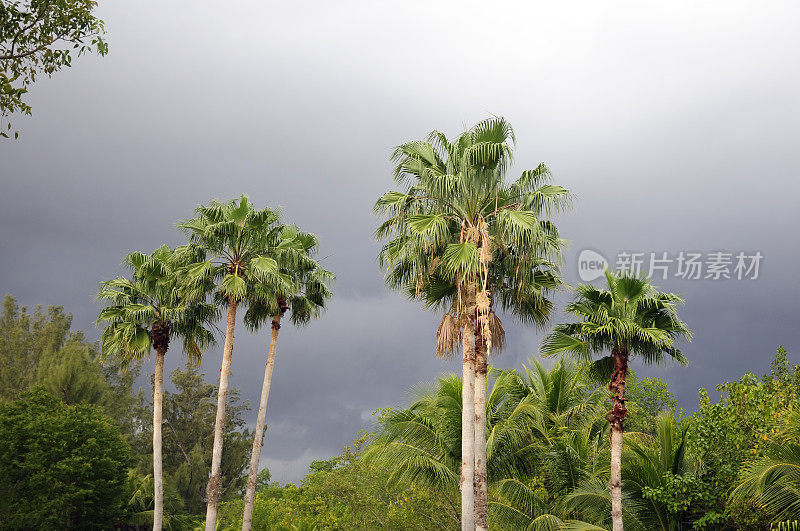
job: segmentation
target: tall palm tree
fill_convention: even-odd
[[[424,300],[430,305],[440,305],[448,309],[440,326],[437,341],[437,354],[445,355],[452,353],[460,339],[463,348],[462,383],[462,467],[461,480],[463,529],[483,529],[487,526],[485,431],[485,420],[482,416],[486,398],[487,359],[493,343],[492,330],[498,330],[492,304],[497,297],[503,308],[535,322],[544,322],[551,306],[546,298],[543,276],[555,280],[562,244],[555,227],[542,216],[567,205],[570,196],[564,188],[546,183],[550,174],[544,165],[525,172],[513,183],[505,183],[505,174],[511,158],[514,138],[512,127],[503,118],[492,118],[479,123],[452,141],[438,131],[432,132],[426,141],[410,142],[397,147],[393,156],[395,182],[406,185],[405,191],[389,191],[376,202],[375,212],[389,217],[376,231],[376,238],[388,240],[380,254],[381,265],[388,268],[387,284]]]
[[[182,340],[184,352],[193,360],[199,360],[202,349],[213,343],[213,336],[206,326],[218,316],[216,306],[201,302],[188,302],[178,294],[178,272],[184,264],[169,247],[163,246],[149,255],[133,251],[125,257],[124,263],[132,269],[131,279],[119,277],[101,284],[98,298],[109,304],[100,313],[97,322],[106,326],[102,336],[102,355],[118,357],[125,366],[150,354],[152,348],[156,351],[153,404],[153,466],[154,502],[153,529],[161,529],[163,521],[162,424],[163,380],[164,360],[172,339],[178,338]]]
[[[244,501],[243,520],[242,531],[249,531],[252,525],[252,521],[259,464],[265,431],[266,410],[277,349],[277,341],[282,319],[287,311],[291,311],[290,317],[293,325],[300,326],[307,324],[310,320],[319,316],[331,295],[329,285],[334,276],[312,258],[319,246],[316,237],[310,234],[300,232],[293,228],[287,228],[282,233],[280,243],[272,250],[272,254],[279,266],[282,273],[296,279],[297,292],[273,291],[267,286],[254,296],[250,306],[245,315],[245,322],[251,329],[256,330],[266,322],[270,322],[271,330],[259,407]]]
[[[624,424],[628,412],[626,406],[626,380],[629,360],[634,356],[646,363],[661,363],[669,359],[685,365],[688,359],[674,345],[676,339],[683,338],[690,340],[692,335],[686,324],[677,317],[676,306],[684,301],[675,294],[659,292],[646,278],[614,273],[606,271],[607,289],[600,289],[588,284],[580,285],[574,301],[567,306],[567,311],[580,318],[580,322],[558,325],[543,341],[542,350],[545,355],[566,353],[588,362],[596,355],[601,355],[591,365],[592,373],[599,378],[607,379],[613,407],[606,417],[611,427],[611,474],[609,485],[611,499],[613,530],[623,530],[621,465]]]
[[[195,262],[185,269],[182,291],[194,300],[203,300],[210,291],[218,305],[227,306],[226,331],[217,402],[211,472],[207,489],[206,530],[211,531],[216,529],[217,512],[221,489],[221,465],[226,416],[226,407],[237,307],[250,302],[255,290],[269,289],[278,292],[295,292],[294,281],[281,272],[276,260],[270,256],[271,249],[278,245],[283,228],[278,213],[269,209],[256,210],[244,194],[237,200],[222,202],[215,200],[208,206],[200,205],[195,211],[196,217],[179,223],[176,225],[190,236],[191,243],[179,249],[181,254],[192,258]]]

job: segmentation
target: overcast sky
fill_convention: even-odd
[[[505,116],[515,127],[518,143],[513,174],[546,161],[556,180],[577,195],[574,211],[556,220],[569,245],[565,271],[566,280],[577,283],[577,254],[589,247],[613,260],[618,251],[762,252],[758,280],[657,280],[662,288],[685,295],[684,317],[697,335],[683,350],[692,361],[688,368],[646,368],[639,373],[664,377],[685,408],[696,405],[697,388],[767,370],[778,344],[784,344],[795,362],[800,345],[798,211],[800,152],[800,4],[793,2],[484,2],[452,1],[226,2],[141,0],[136,2],[99,2],[111,50],[106,58],[84,57],[52,79],[41,79],[28,95],[35,116],[15,121],[21,139],[0,143],[0,292],[15,294],[23,304],[60,304],[75,315],[74,326],[96,337],[94,292],[99,281],[122,272],[118,264],[125,253],[184,241],[173,226],[202,202],[247,193],[258,206],[281,206],[287,218],[319,236],[326,265],[337,274],[334,300],[325,316],[304,330],[283,327],[268,412],[269,427],[262,461],[279,481],[299,480],[310,460],[334,455],[362,428],[369,428],[373,409],[404,403],[412,386],[459,367],[434,358],[434,336],[439,317],[385,289],[371,234],[378,222],[370,213],[375,198],[392,187],[388,158],[393,146],[439,129],[451,136],[491,114]],[[232,382],[251,403],[258,403],[268,331],[255,336],[240,327],[236,335]],[[506,319],[509,343],[497,365],[518,367],[537,352],[542,333],[514,325]],[[212,381],[219,374],[220,348],[207,354],[202,368]],[[178,350],[167,357],[168,372],[183,362]]]

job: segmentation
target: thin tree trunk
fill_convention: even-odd
[[[214,432],[211,473],[207,489],[207,500],[206,531],[215,531],[216,525],[218,505],[221,492],[221,465],[222,451],[226,420],[226,412],[228,385],[233,346],[235,322],[237,303],[234,299],[229,299],[226,333],[220,376],[218,394],[218,400]]]
[[[475,462],[474,478],[475,504],[474,508],[476,530],[481,531],[488,530],[488,494],[487,483],[486,410],[487,374],[488,369],[487,352],[487,347],[479,324],[475,331],[475,349],[476,353],[474,402],[475,420],[474,426]]]
[[[611,474],[609,483],[612,509],[611,513],[612,517],[613,531],[623,531],[621,484],[621,456],[623,444],[623,430],[619,427],[617,427],[612,424],[610,437],[611,453]]]
[[[280,327],[281,313],[273,317],[271,336],[265,369],[265,373],[263,382],[250,462],[250,466],[245,495],[242,531],[249,531],[252,526],[257,477],[265,429],[265,422],[266,410],[271,384],[271,380],[275,362],[277,341]]]
[[[610,480],[609,485],[612,509],[611,513],[612,519],[613,531],[623,531],[622,490],[621,463],[623,443],[624,423],[628,412],[625,404],[626,400],[626,379],[628,371],[628,352],[620,349],[613,349],[612,354],[615,369],[608,387],[613,405],[613,410],[606,415],[611,427],[610,439],[611,461]]]
[[[464,321],[462,335],[463,361],[462,372],[462,459],[460,485],[461,493],[461,523],[462,531],[474,531],[475,527],[474,514],[474,472],[475,468],[474,437],[475,407],[474,401],[475,389],[475,344],[474,289],[467,288],[462,299],[466,311],[462,313],[468,317]]]
[[[163,399],[163,373],[166,348],[157,349],[154,379],[153,416],[153,468],[154,490],[154,504],[153,531],[161,531],[163,523],[163,482],[162,459],[162,433]]]

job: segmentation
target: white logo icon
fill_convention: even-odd
[[[590,282],[599,278],[604,275],[604,271],[608,268],[608,261],[602,255],[595,251],[588,249],[581,250],[578,260],[578,271],[580,279],[585,282]]]

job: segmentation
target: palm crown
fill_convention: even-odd
[[[133,274],[130,279],[119,277],[101,284],[98,298],[110,304],[100,312],[98,323],[107,324],[102,336],[102,352],[104,357],[121,354],[123,362],[129,363],[143,358],[154,348],[168,348],[169,340],[178,337],[182,339],[184,352],[195,361],[199,359],[202,349],[214,342],[213,334],[206,326],[217,318],[217,308],[201,301],[188,301],[179,295],[177,275],[187,264],[167,246],[163,246],[149,255],[134,251],[125,257],[124,263],[132,269]]]
[[[285,286],[269,284],[259,284],[253,288],[250,305],[244,317],[245,323],[252,329],[256,329],[275,316],[291,309],[291,322],[297,326],[303,325],[319,315],[325,308],[327,301],[331,296],[330,285],[334,278],[333,274],[323,268],[313,257],[318,249],[318,240],[313,234],[301,232],[295,226],[285,226],[280,236],[280,242],[268,250],[279,266],[279,273],[294,280],[291,285],[292,291],[286,291]]]
[[[382,267],[388,268],[387,281],[390,286],[425,300],[428,306],[441,306],[460,316],[458,285],[475,282],[486,297],[478,297],[478,309],[488,316],[493,298],[524,321],[544,322],[552,306],[543,294],[559,284],[557,273],[562,243],[555,225],[542,217],[569,204],[569,194],[564,188],[547,183],[551,175],[544,164],[525,172],[513,183],[505,182],[505,174],[512,157],[513,129],[503,118],[492,118],[481,122],[451,142],[441,132],[433,131],[426,141],[410,142],[397,147],[393,156],[395,182],[408,185],[405,192],[393,191],[384,194],[376,203],[374,211],[389,217],[376,231],[376,238],[388,240],[379,256]]]
[[[686,324],[677,317],[676,307],[684,302],[677,294],[658,292],[647,278],[618,274],[606,271],[607,289],[602,289],[588,284],[578,285],[576,299],[566,307],[568,312],[579,317],[581,322],[555,325],[553,332],[543,340],[542,350],[546,355],[568,353],[589,361],[594,354],[607,353],[592,363],[592,373],[598,376],[608,376],[613,368],[612,352],[616,351],[636,356],[646,363],[661,363],[670,358],[684,365],[688,362],[681,351],[674,346],[675,340],[681,338],[690,339],[692,334]]]
[[[218,303],[231,301],[242,302],[250,300],[254,289],[279,291],[290,293],[296,289],[293,279],[281,271],[276,260],[276,254],[283,253],[285,257],[301,255],[293,251],[298,243],[280,236],[284,229],[278,213],[268,208],[261,210],[254,209],[246,195],[242,195],[239,199],[226,202],[214,201],[209,206],[201,205],[196,210],[197,217],[178,223],[178,227],[189,234],[191,243],[178,249],[179,253],[188,257],[192,264],[186,268],[183,290],[191,299],[200,299],[213,290]]]

